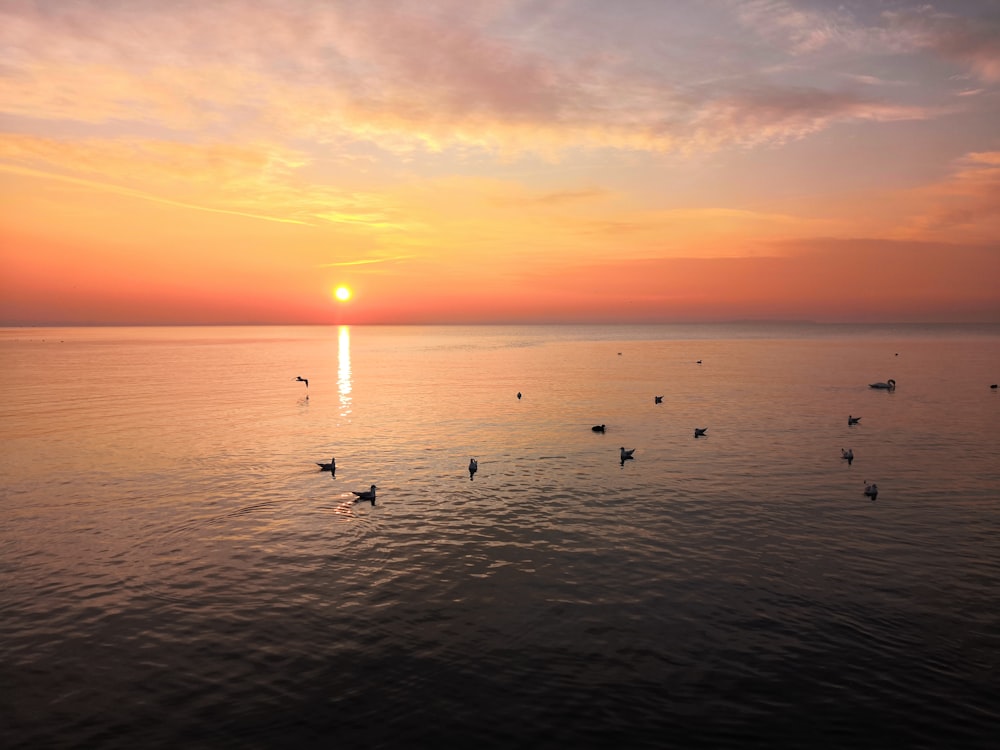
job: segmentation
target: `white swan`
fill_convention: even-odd
[[[875,389],[894,390],[896,386],[896,381],[891,378],[884,382],[878,382],[869,384],[869,387]]]

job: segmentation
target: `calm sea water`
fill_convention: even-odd
[[[0,743],[9,748],[482,747],[994,747],[1000,732],[1000,397],[1000,330],[994,328],[665,326],[588,328],[146,328],[0,330]],[[378,501],[355,503],[353,493],[375,483]],[[877,502],[862,496],[865,481],[879,483]],[[891,378],[895,392],[871,390],[866,384]],[[635,448],[635,460],[620,463],[619,447]],[[336,456],[335,476],[315,466]],[[477,457],[480,471],[469,481],[468,458]]]

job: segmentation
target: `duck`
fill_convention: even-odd
[[[307,378],[303,378],[302,376],[298,376],[294,379],[298,382],[303,382],[308,389],[309,383],[309,382]]]
[[[357,497],[356,502],[363,500],[370,500],[372,505],[374,505],[376,498],[376,485],[373,483],[368,491],[352,491]]]
[[[998,384],[992,384],[991,383],[990,388],[995,390],[998,389]]]
[[[850,467],[852,463],[854,458],[853,450],[848,448],[849,449],[842,449],[842,459],[847,460]]]
[[[862,417],[854,417],[850,415],[849,414],[848,421],[848,425],[854,425],[858,424],[861,418]]]
[[[620,447],[620,459],[623,465],[626,460],[630,460],[634,458],[635,449],[631,449],[627,450],[623,447]]]
[[[654,404],[658,404],[662,403],[663,397],[664,396],[654,396]]]
[[[878,382],[869,384],[869,387],[875,389],[890,390],[894,390],[896,386],[896,381],[891,378],[884,382]]]
[[[332,457],[330,463],[316,462],[322,471],[330,471],[335,473],[336,469],[335,457]]]
[[[519,391],[517,394],[517,398],[519,401],[522,397],[522,393]]]
[[[478,463],[476,458],[471,458],[469,464],[468,468],[470,477],[470,481],[472,481],[474,476],[478,469]]]
[[[877,484],[873,483],[869,484],[866,484],[864,491],[864,495],[874,501],[877,499],[878,491]]]
[[[599,425],[595,425],[591,428],[593,432],[604,433],[607,427],[603,424]]]
[[[694,437],[697,438],[705,435],[708,428],[694,428]]]

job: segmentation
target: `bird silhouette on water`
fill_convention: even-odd
[[[885,390],[894,391],[896,387],[896,381],[890,378],[886,381],[873,383],[869,384],[869,387],[873,389]]]
[[[848,464],[851,465],[854,459],[853,449],[842,449],[842,459],[847,460]]]
[[[848,420],[848,424],[849,426],[858,424],[861,418],[862,417],[854,417],[850,415],[849,414]]]
[[[654,396],[654,404],[658,404],[662,403],[663,397],[664,396]]]
[[[474,476],[478,469],[478,463],[476,458],[470,458],[470,462],[468,468],[471,482],[473,480]]]
[[[593,432],[604,433],[606,428],[607,427],[603,424],[599,425],[596,425],[591,428]]]
[[[878,493],[878,488],[876,483],[872,483],[870,484],[866,484],[864,491],[864,495],[874,501],[877,499]]]
[[[636,449],[631,449],[627,450],[623,447],[620,447],[620,462],[623,467],[626,460],[631,460],[635,457],[633,455]]]
[[[373,483],[368,491],[352,491],[357,497],[355,501],[356,502],[363,500],[369,500],[374,507],[376,499],[376,485]]]
[[[316,462],[319,467],[321,471],[329,471],[335,475],[336,468],[335,457],[332,457],[329,463],[320,462]]]
[[[522,397],[522,393],[519,391],[517,394],[517,398],[519,401]]]
[[[694,428],[694,437],[696,438],[701,437],[706,435],[707,428]]]
[[[309,383],[308,378],[304,378],[300,376],[298,376],[294,379],[298,382],[303,382],[308,389]]]

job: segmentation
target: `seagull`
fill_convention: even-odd
[[[850,467],[852,463],[854,458],[853,449],[842,449],[842,459],[847,460]]]
[[[887,381],[874,383],[869,384],[869,387],[875,389],[889,390],[891,391],[895,389],[896,385],[896,381],[893,379],[888,379]]]
[[[330,471],[334,473],[336,470],[335,457],[331,457],[331,462],[327,463],[320,462],[316,462],[322,471]]]
[[[522,395],[520,391],[517,394],[517,398],[520,400],[522,397]]]
[[[858,424],[861,418],[862,417],[854,417],[850,415],[849,414],[848,421],[848,425],[854,425]]]
[[[658,404],[662,403],[663,396],[654,396],[654,404]]]
[[[356,502],[363,500],[370,500],[373,506],[375,505],[376,495],[376,485],[372,484],[369,490],[360,492],[356,491],[352,491],[357,497]]]
[[[620,460],[623,467],[625,460],[630,460],[634,458],[635,449],[626,450],[623,446],[620,449]]]
[[[694,437],[697,438],[705,435],[708,428],[694,428]]]
[[[478,463],[475,458],[471,458],[468,468],[470,476],[470,481],[472,481],[475,473],[478,469]]]
[[[877,484],[873,483],[869,484],[866,484],[864,491],[864,495],[874,501],[877,499],[878,491]]]
[[[305,383],[305,385],[308,389],[309,382],[307,378],[304,378],[298,375],[295,379],[296,381]]]
[[[600,433],[604,433],[605,431],[605,426],[606,425],[602,424],[600,425],[596,425],[592,427],[592,431]]]

